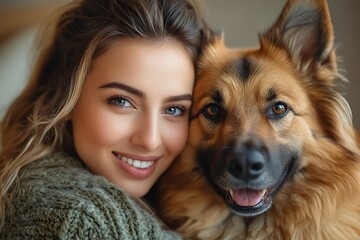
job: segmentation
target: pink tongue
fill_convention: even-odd
[[[254,206],[258,204],[261,201],[262,197],[262,191],[260,190],[242,189],[240,190],[235,190],[233,196],[233,200],[240,206]]]

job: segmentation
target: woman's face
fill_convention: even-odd
[[[146,194],[158,178],[169,166],[183,148],[187,140],[189,110],[191,103],[194,80],[194,69],[192,60],[186,49],[179,43],[173,40],[159,41],[124,39],[118,41],[106,52],[94,60],[89,74],[86,78],[81,95],[72,115],[73,134],[76,151],[85,164],[93,173],[103,176],[133,196],[140,197]]]

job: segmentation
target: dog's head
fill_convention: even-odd
[[[320,138],[324,137],[349,147],[355,143],[346,142],[347,137],[341,137],[341,132],[351,134],[351,128],[349,112],[346,104],[334,89],[334,81],[340,78],[338,74],[333,44],[333,32],[327,5],[323,0],[304,1],[290,0],[284,8],[276,23],[270,29],[260,36],[260,47],[256,49],[230,49],[224,46],[223,37],[217,37],[207,48],[200,62],[199,73],[194,93],[189,143],[197,149],[197,159],[212,186],[234,212],[242,216],[255,216],[263,213],[271,207],[273,198],[292,177],[306,167],[305,149]]]

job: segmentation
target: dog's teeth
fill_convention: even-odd
[[[263,191],[262,189],[262,196],[264,197],[267,191],[265,188]]]
[[[232,198],[233,198],[234,191],[233,190],[229,190],[229,192]]]

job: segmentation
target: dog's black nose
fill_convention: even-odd
[[[259,151],[255,150],[250,150],[243,154],[234,156],[233,157],[230,161],[228,165],[228,170],[234,177],[244,179],[242,180],[247,180],[254,179],[258,177],[264,172],[265,164],[265,158],[263,154]]]

